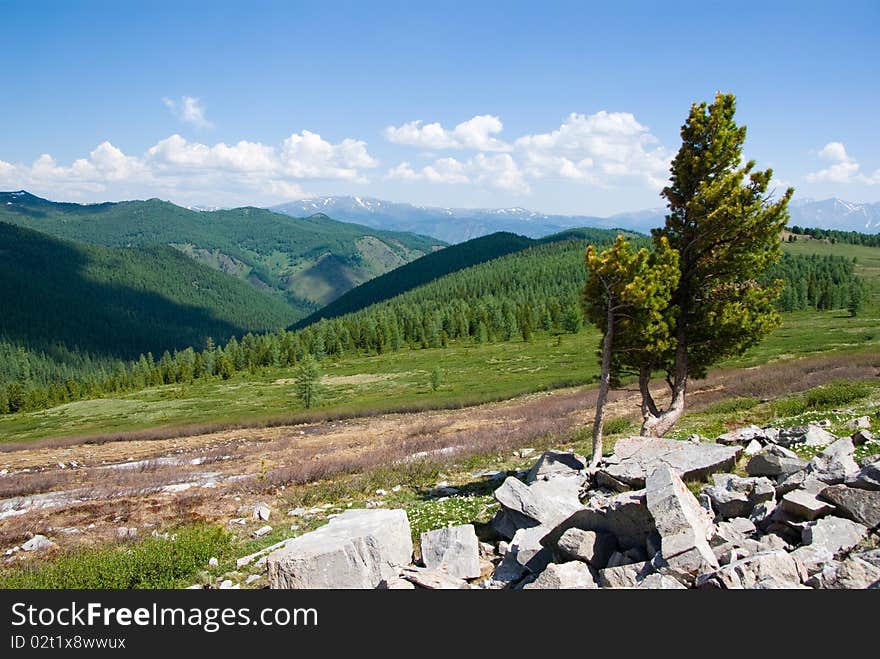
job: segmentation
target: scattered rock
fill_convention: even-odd
[[[503,538],[510,539],[519,529],[537,526],[542,524],[552,526],[559,523],[575,511],[582,507],[578,497],[582,482],[581,478],[561,477],[537,481],[528,486],[514,477],[508,477],[494,493],[495,499],[501,504],[502,508],[493,520],[492,525]]]
[[[20,549],[26,552],[47,550],[58,546],[44,535],[37,534],[25,542],[20,547]]]
[[[469,587],[465,580],[452,576],[440,571],[427,568],[422,568],[412,566],[401,569],[400,576],[420,588],[433,590],[442,589],[465,589]]]
[[[829,516],[816,521],[806,524],[802,532],[802,546],[794,550],[791,554],[803,562],[811,574],[821,571],[825,564],[842,553],[850,551],[868,535],[868,529],[863,525],[844,518]]]
[[[586,459],[573,453],[557,451],[546,451],[540,457],[536,463],[529,471],[526,477],[526,483],[533,483],[538,479],[562,475],[567,476],[575,476],[586,467]]]
[[[732,468],[739,454],[743,450],[741,446],[726,446],[710,443],[697,444],[662,438],[631,437],[620,439],[615,446],[616,463],[605,466],[600,472],[614,479],[635,488],[643,488],[648,475],[661,465],[671,467],[682,479],[691,480],[704,478],[715,472],[728,470]]]
[[[762,477],[741,478],[732,474],[713,474],[714,485],[705,487],[702,491],[707,494],[712,504],[712,508],[722,517],[726,519],[748,516],[757,504],[775,499],[775,489],[773,483],[768,478]]]
[[[787,493],[782,497],[781,504],[783,510],[797,517],[810,521],[815,520],[826,515],[835,509],[833,505],[821,500],[814,494],[802,489],[798,489]]]
[[[856,488],[876,491],[880,491],[880,459],[862,466],[858,473],[847,479],[846,484]]]
[[[679,581],[670,576],[658,573],[654,573],[646,576],[645,578],[638,582],[636,587],[642,589],[686,589],[687,587]]]
[[[253,532],[253,536],[258,538],[269,534],[273,529],[273,527],[269,525],[264,525]]]
[[[640,582],[654,571],[650,563],[644,562],[615,567],[606,568],[598,571],[598,582],[601,588],[612,588],[616,589],[627,588],[634,588],[638,586]]]
[[[608,563],[608,559],[615,550],[617,543],[615,538],[612,534],[579,529],[573,526],[564,532],[557,543],[558,552],[565,558],[584,562],[596,569],[603,569]]]
[[[820,497],[835,505],[844,516],[866,526],[871,529],[877,528],[880,524],[880,491],[872,491],[848,487],[843,485],[833,485],[822,490]]]
[[[821,571],[807,581],[808,585],[818,588],[831,589],[873,589],[880,588],[880,568],[856,556],[850,556],[841,562],[833,561],[826,564]]]
[[[853,476],[859,472],[859,467],[853,457],[855,446],[850,438],[843,438],[835,442],[823,450],[811,460],[807,468],[807,473],[828,484],[835,484],[842,483],[849,477]]]
[[[756,440],[751,440],[746,446],[744,450],[744,454],[750,457],[755,455],[759,453],[763,450],[764,446],[760,442]]]
[[[578,560],[560,564],[550,563],[535,580],[525,585],[523,589],[594,589],[598,588],[595,578],[589,566]]]
[[[209,567],[217,567],[219,564],[218,558],[214,557],[210,557],[208,563]]]
[[[773,477],[790,474],[804,469],[807,463],[791,451],[780,446],[772,445],[752,457],[746,465],[746,472],[751,476],[768,476]]]
[[[271,511],[270,507],[264,503],[257,503],[253,509],[253,518],[259,520],[264,521],[268,521],[270,517]]]
[[[286,546],[269,554],[267,561],[270,587],[275,588],[327,588],[331,589],[376,588],[382,580],[399,576],[399,567],[410,564],[413,550],[409,521],[404,510],[380,510],[350,509],[337,516],[324,526],[289,541]]]
[[[468,524],[429,531],[421,534],[420,541],[422,559],[425,566],[429,568],[442,571],[452,576],[464,579],[473,579],[479,577],[481,571],[480,567],[478,539],[473,525]]]
[[[793,555],[781,550],[760,553],[734,561],[727,565],[721,567],[714,572],[701,575],[697,580],[697,586],[729,589],[790,589],[803,587],[802,582],[807,576],[802,566]]]
[[[720,444],[727,445],[745,444],[760,439],[767,439],[767,435],[763,429],[755,425],[751,425],[746,427],[736,429],[723,434],[717,437],[716,442]]]
[[[661,538],[661,555],[669,574],[690,583],[698,574],[718,567],[718,562],[708,542],[713,532],[713,523],[709,516],[673,469],[665,465],[657,468],[649,476],[646,482],[647,506],[654,520],[657,531]]]
[[[512,556],[516,561],[530,572],[536,574],[543,570],[550,561],[552,557],[551,551],[542,544],[542,540],[550,531],[549,527],[541,526],[518,530],[511,541],[509,549],[505,557]]]

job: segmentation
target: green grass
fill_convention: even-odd
[[[271,419],[306,420],[316,413],[343,416],[386,411],[455,407],[509,398],[520,394],[594,382],[598,375],[595,352],[600,335],[589,326],[577,334],[555,337],[537,333],[529,344],[519,341],[494,344],[451,343],[447,348],[407,350],[375,356],[351,356],[335,361],[325,360],[321,366],[328,379],[323,404],[310,415],[295,400],[292,385],[283,381],[293,378],[293,369],[265,369],[255,373],[239,373],[231,380],[197,381],[190,385],[169,385],[104,399],[80,401],[45,410],[0,416],[0,442],[31,440],[44,437],[124,432],[155,427],[197,424],[237,424]],[[838,254],[858,258],[857,270],[872,286],[872,296],[860,314],[852,318],[845,310],[784,313],[782,326],[742,356],[719,364],[728,367],[757,367],[772,361],[793,359],[824,353],[855,353],[880,352],[880,248],[802,241],[784,244],[784,251],[803,254]],[[431,373],[438,365],[443,372],[442,385],[436,392],[431,389]],[[721,413],[733,406],[745,411],[746,401],[722,403]],[[799,400],[789,403],[788,416],[798,413]]]
[[[705,408],[704,412],[708,414],[724,414],[752,409],[760,402],[757,398],[751,397],[737,397],[716,402],[709,405]]]
[[[230,554],[232,537],[220,528],[211,526],[196,526],[173,530],[168,537],[152,537],[132,543],[83,550],[62,555],[44,562],[31,561],[25,566],[0,571],[0,589],[150,589],[173,588],[187,585],[192,576],[204,568],[211,557],[220,557]]]

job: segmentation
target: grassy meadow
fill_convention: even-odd
[[[461,406],[509,398],[521,394],[595,382],[599,372],[595,357],[600,334],[591,326],[577,333],[554,336],[537,332],[529,343],[521,340],[495,344],[450,343],[447,347],[399,351],[380,355],[348,357],[322,361],[324,395],[318,408],[305,411],[294,396],[293,369],[273,368],[235,375],[231,380],[197,380],[188,385],[164,385],[114,397],[73,402],[48,409],[0,416],[0,442],[19,442],[38,438],[125,432],[149,428],[194,425],[230,425],[262,421],[293,422],[316,418]],[[846,310],[797,312],[783,315],[783,325],[744,355],[721,364],[728,367],[754,367],[776,360],[793,359],[821,353],[880,351],[880,249],[868,247],[804,240],[783,245],[791,253],[839,254],[857,258],[857,266],[872,292],[860,314],[852,318]],[[436,392],[431,385],[431,372],[439,366],[442,380]]]

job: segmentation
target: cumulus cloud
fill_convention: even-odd
[[[487,155],[480,153],[464,162],[451,157],[436,159],[432,163],[415,170],[409,162],[405,161],[390,169],[386,175],[386,180],[421,181],[436,183],[456,184],[471,183],[504,190],[519,194],[530,192],[530,188],[515,160],[508,154]]]
[[[452,129],[446,129],[439,123],[424,124],[421,120],[412,121],[397,127],[389,126],[384,130],[385,137],[392,143],[417,147],[430,150],[465,149],[493,152],[510,151],[512,146],[492,136],[502,132],[503,124],[497,116],[489,115],[478,115],[459,124]]]
[[[655,136],[630,113],[602,111],[590,115],[571,113],[557,129],[548,132],[524,135],[509,144],[492,137],[504,128],[500,119],[490,115],[478,115],[448,131],[438,123],[409,122],[398,127],[390,126],[385,131],[386,138],[392,142],[431,150],[472,149],[480,152],[464,163],[463,168],[470,181],[506,190],[528,191],[530,180],[558,179],[596,186],[609,186],[626,179],[634,180],[654,189],[660,189],[666,183],[672,153],[661,145]],[[450,182],[450,176],[435,175],[436,162],[416,170],[407,161],[389,171],[389,177],[407,180]],[[484,155],[490,152],[504,152],[494,156]]]
[[[166,97],[162,99],[166,107],[181,121],[189,124],[197,128],[210,128],[213,124],[205,118],[205,109],[199,99],[191,96],[184,96],[178,101]]]
[[[856,182],[871,185],[880,184],[880,169],[876,170],[871,174],[864,174],[860,172],[860,164],[848,154],[844,145],[840,142],[828,142],[818,153],[819,158],[828,162],[828,166],[817,171],[807,174],[806,178],[807,182],[848,183]]]
[[[276,146],[243,140],[234,144],[218,143],[212,145],[189,141],[177,134],[159,141],[139,156],[126,154],[108,141],[101,143],[85,157],[76,159],[69,165],[60,165],[50,154],[43,154],[30,165],[0,161],[0,188],[24,188],[56,198],[79,198],[90,193],[101,193],[119,198],[161,195],[172,199],[201,201],[218,204],[240,199],[253,203],[254,198],[295,198],[307,196],[299,184],[304,180],[327,179],[361,182],[365,180],[364,171],[378,166],[378,161],[370,155],[364,142],[348,138],[333,144],[310,130],[291,135]]]

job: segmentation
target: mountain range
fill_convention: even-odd
[[[412,232],[431,236],[450,243],[458,243],[476,237],[502,231],[538,238],[576,227],[618,228],[645,233],[663,223],[665,210],[660,208],[617,214],[606,217],[583,215],[563,215],[545,214],[521,208],[474,209],[427,207],[356,196],[326,196],[295,201],[276,206],[272,210],[297,217],[320,213],[341,220],[358,223],[375,229]],[[794,201],[791,206],[791,225],[848,231],[880,232],[880,202],[860,204],[833,198],[819,201],[808,199]]]
[[[378,230],[332,219],[324,215],[314,214],[307,218],[297,218],[260,208],[248,207],[209,211],[196,211],[157,199],[94,204],[59,203],[40,198],[25,191],[0,192],[0,221],[28,228],[62,239],[107,247],[171,246],[198,262],[243,280],[257,288],[281,297],[304,316],[361,283],[442,247],[445,243],[436,239],[404,232]]]

